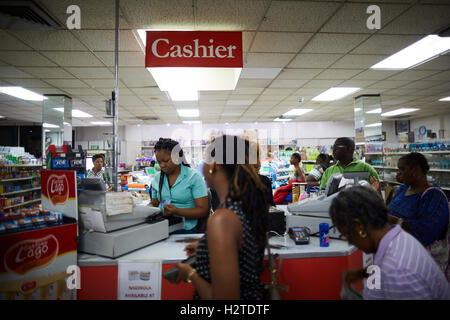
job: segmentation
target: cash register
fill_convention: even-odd
[[[369,183],[362,179],[368,179],[369,175],[369,172],[344,172],[344,174],[335,174],[331,176],[324,194],[322,194],[315,198],[307,199],[287,205],[287,209],[290,214],[286,216],[286,222],[287,228],[298,227],[306,227],[310,229],[312,234],[319,233],[319,223],[328,223],[330,227],[329,235],[333,238],[339,238],[339,233],[337,228],[330,228],[333,226],[331,218],[329,215],[329,208],[332,202],[337,196],[342,189],[357,184],[371,188]]]
[[[169,225],[167,219],[152,219],[160,214],[160,209],[150,206],[146,203],[135,203],[130,192],[106,192],[105,185],[101,179],[95,178],[82,179],[81,188],[78,194],[78,205],[80,226],[79,239],[79,251],[91,254],[115,258],[169,237]]]

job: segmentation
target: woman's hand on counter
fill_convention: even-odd
[[[176,266],[177,266],[179,270],[178,275],[176,282],[177,283],[179,283],[181,281],[186,281],[189,274],[193,268],[189,265],[184,263],[177,263]]]
[[[199,243],[199,241],[194,241],[189,244],[185,246],[184,251],[185,251],[187,256],[190,257],[195,256],[197,252],[197,248]]]

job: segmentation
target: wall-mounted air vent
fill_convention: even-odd
[[[26,30],[50,30],[61,29],[61,26],[53,19],[40,7],[33,1],[30,0],[26,1],[16,1],[2,0],[0,3],[0,28],[3,29]]]
[[[142,117],[137,117],[138,119],[146,121],[152,121],[159,120],[159,118],[157,117],[146,117],[140,116]]]

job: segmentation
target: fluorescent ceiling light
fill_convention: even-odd
[[[91,124],[98,125],[111,125],[111,123],[107,121],[93,121],[95,122],[90,122]]]
[[[2,93],[10,95],[20,99],[32,101],[42,101],[47,98],[41,95],[21,87],[16,86],[14,87],[0,87],[0,93]]]
[[[46,128],[61,128],[57,125],[47,123],[43,123],[43,127]]]
[[[445,52],[450,49],[450,37],[440,37],[437,35],[429,35],[394,54],[371,67],[373,69],[404,69],[412,67],[429,60],[440,54]]]
[[[80,118],[84,118],[93,117],[93,116],[89,114],[77,109],[73,109],[72,112],[72,117]],[[64,112],[64,108],[55,108],[53,109],[60,112]]]
[[[354,111],[357,112],[363,110],[360,108],[355,108]]]
[[[185,124],[197,124],[202,123],[200,121],[196,120],[192,121],[181,121]]]
[[[3,118],[5,118],[5,116],[1,116],[0,114],[0,119]]]
[[[291,119],[286,119],[282,118],[284,119],[276,118],[272,121],[282,122],[289,121],[293,120]]]
[[[323,92],[317,96],[311,99],[314,101],[331,101],[338,100],[359,90],[360,90],[360,88],[352,87],[333,87]]]
[[[295,108],[283,114],[283,116],[300,116],[309,112],[313,110],[314,109],[295,109]]]
[[[253,100],[227,100],[226,105],[229,106],[244,106],[251,105],[253,102]]]
[[[242,68],[213,68],[187,67],[183,68],[171,67],[157,67],[152,68],[147,68],[158,85],[161,91],[182,90],[208,91],[209,90],[219,91],[226,90],[234,90],[238,81]]]
[[[51,130],[45,129],[44,132],[51,132]]]
[[[198,92],[199,91],[186,89],[187,90],[181,89],[170,89],[172,90],[168,90],[169,95],[172,101],[197,101],[198,99]]]
[[[370,124],[364,126],[366,127],[377,127],[382,126],[382,123],[374,123]]]
[[[421,109],[415,108],[401,108],[399,109],[384,113],[381,114],[383,117],[394,116],[407,113],[414,112],[419,110]]]
[[[67,122],[63,122],[63,124],[67,126],[71,126],[72,125]]]
[[[381,114],[382,110],[381,108],[376,108],[378,109],[374,109],[370,111],[365,112],[368,114]]]
[[[199,109],[177,109],[177,111],[180,117],[199,117]]]
[[[241,73],[240,76],[241,79],[273,79],[280,73],[282,69],[280,68],[243,68]]]
[[[450,101],[450,96],[448,97],[444,97],[446,98],[439,99],[439,101]]]

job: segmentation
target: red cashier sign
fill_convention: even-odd
[[[242,32],[210,31],[146,31],[146,60],[145,64],[146,68],[153,67],[196,67],[219,68],[243,68],[242,47]]]

